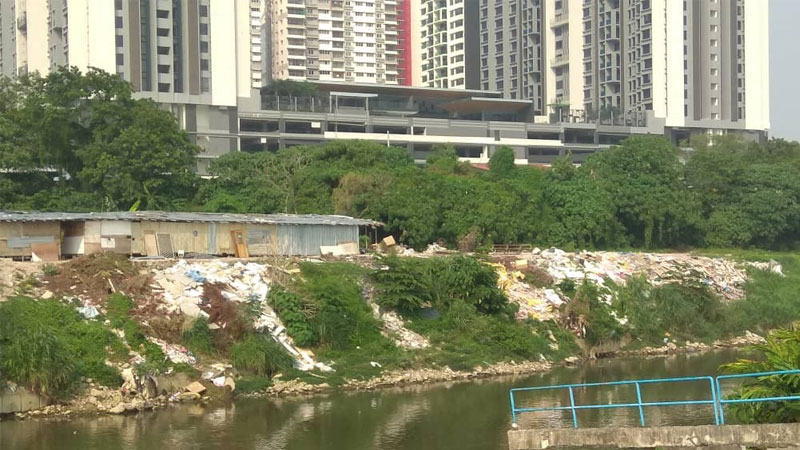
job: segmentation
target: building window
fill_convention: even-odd
[[[170,90],[170,84],[168,83],[158,83],[158,91],[164,93],[168,93]]]
[[[116,54],[116,64],[117,66],[121,66],[124,65],[124,55],[122,54]]]

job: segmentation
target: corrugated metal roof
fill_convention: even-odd
[[[109,220],[132,221],[185,222],[249,223],[257,224],[326,225],[372,226],[383,225],[379,222],[337,215],[319,215],[309,214],[303,215],[281,214],[239,214],[192,212],[172,212],[150,211],[128,212],[102,212],[80,213],[58,212],[18,211],[0,211],[0,222],[9,222],[84,221],[98,221]]]

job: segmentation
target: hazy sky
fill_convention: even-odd
[[[770,107],[771,137],[800,140],[800,75],[800,0],[770,0],[770,30],[769,34],[770,54]]]

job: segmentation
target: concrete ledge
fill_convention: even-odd
[[[761,424],[759,425],[736,425],[716,426],[712,425],[641,428],[610,428],[509,430],[508,437],[510,450],[535,450],[564,447],[643,448],[670,447],[703,447],[736,445],[775,448],[796,447],[800,441],[800,424]]]

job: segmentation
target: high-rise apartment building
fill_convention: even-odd
[[[421,0],[421,25],[422,71],[421,80],[423,85],[441,88],[480,89],[480,75],[478,71],[479,42],[475,31],[478,25],[478,0]]]
[[[514,99],[530,99],[534,101],[534,108],[538,111],[545,111],[544,84],[543,37],[543,6],[540,0],[518,0],[513,2],[486,0],[480,0],[480,51],[481,89],[502,92],[504,97]]]
[[[544,115],[557,114],[560,120],[595,120],[602,118],[640,124],[643,120],[662,121],[682,136],[690,130],[713,131],[763,131],[769,127],[768,96],[768,5],[762,0],[480,0],[480,59],[481,89],[501,91],[506,98],[533,100],[535,110]]]
[[[270,46],[269,53],[270,77],[278,79],[340,81],[365,83],[398,84],[398,0],[271,0],[267,4],[265,23]]]

